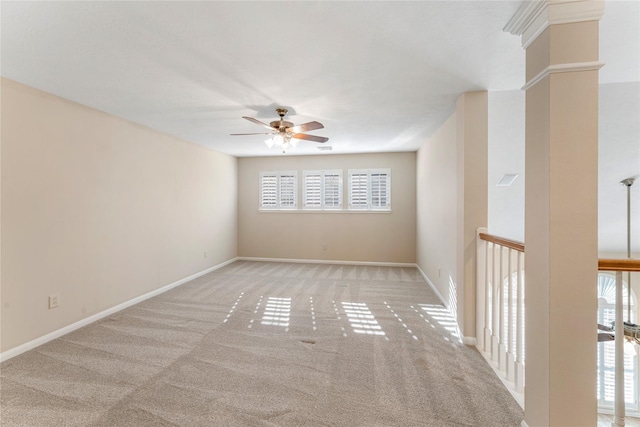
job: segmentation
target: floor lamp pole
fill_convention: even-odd
[[[635,183],[635,178],[627,178],[619,183],[627,187],[627,258],[630,259],[631,257],[631,192],[630,194],[631,186]],[[627,321],[630,323],[636,323],[631,321],[631,272],[627,272],[627,291],[628,296],[627,309]]]

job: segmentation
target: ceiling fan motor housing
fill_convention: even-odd
[[[274,121],[270,122],[270,126],[281,131],[283,131],[294,126],[292,122],[280,120],[281,121]]]
[[[290,128],[294,126],[292,122],[286,121],[284,121],[284,117],[287,113],[289,111],[285,108],[277,108],[276,111],[279,116],[280,116],[280,120],[278,121],[274,121],[270,122],[270,126],[276,129],[279,129],[280,132],[284,132],[287,128]]]

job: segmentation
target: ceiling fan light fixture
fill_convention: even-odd
[[[277,134],[272,138],[274,145],[278,146],[282,146],[285,141],[282,135],[281,134]]]
[[[274,146],[274,142],[272,138],[268,138],[268,139],[264,141],[266,145],[269,149],[273,147]]]

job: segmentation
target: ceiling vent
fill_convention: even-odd
[[[504,174],[499,180],[496,184],[496,186],[508,186],[512,185],[512,184],[518,176],[518,174]]]

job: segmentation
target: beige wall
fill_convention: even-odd
[[[380,262],[415,263],[415,229],[416,205],[415,153],[386,153],[378,154],[261,157],[257,158],[240,158],[238,179],[239,201],[239,235],[238,246],[239,256],[245,257]],[[259,171],[297,170],[299,179],[298,194],[298,203],[301,207],[302,170],[343,169],[343,180],[344,206],[347,207],[347,169],[353,169],[376,168],[391,168],[391,178],[392,192],[391,197],[392,213],[355,213],[351,212],[327,213],[313,213],[299,210],[295,212],[259,212]]]
[[[237,160],[233,158],[7,80],[2,79],[2,289],[2,335],[1,350],[5,351],[141,295],[233,258],[237,255]],[[60,294],[60,308],[48,309],[48,297],[52,294]]]
[[[456,106],[457,130],[457,167],[458,177],[457,243],[458,273],[457,302],[458,321],[464,337],[475,337],[476,331],[476,236],[478,227],[487,227],[488,219],[488,186],[487,179],[488,157],[488,95],[486,91],[464,93],[458,98]]]
[[[461,95],[456,104],[456,111],[431,138],[424,143],[417,153],[417,264],[436,288],[451,311],[455,313],[462,333],[466,337],[475,337],[475,233],[478,227],[487,227],[487,121],[488,101],[486,92],[473,92]]]
[[[455,284],[458,280],[456,253],[457,181],[456,117],[455,112],[443,125],[417,152],[417,237],[416,254],[417,264],[433,284],[449,306],[455,295]]]

